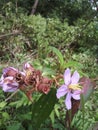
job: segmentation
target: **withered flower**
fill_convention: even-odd
[[[36,91],[46,94],[50,91],[51,81],[51,80],[47,78],[42,76],[42,72],[40,70],[36,70],[31,64],[27,63],[25,63],[23,67],[23,70],[24,72],[19,71],[19,70],[12,67],[8,67],[3,70],[3,73],[0,80],[0,85],[2,88],[4,92],[13,92],[17,90],[18,89],[19,89],[25,93],[26,94],[30,94],[31,96],[32,92]],[[30,98],[31,100],[31,97]]]
[[[41,71],[39,70],[35,70],[37,69],[33,68],[33,66],[28,63],[27,62],[24,66],[25,78],[24,80],[26,85],[32,85],[34,88],[38,82],[39,84],[39,82],[41,78]]]
[[[51,80],[45,77],[41,77],[43,78],[40,80],[39,84],[37,84],[36,89],[37,87],[37,91],[47,94],[48,94],[49,90],[50,92],[50,88],[52,81]]]
[[[25,75],[25,80],[24,80],[26,85],[31,85],[34,89],[35,87],[35,91],[41,92],[47,94],[50,90],[51,80],[47,78],[42,76],[42,74],[40,70],[35,70],[37,69],[33,68],[33,66],[28,63],[27,62],[24,66],[24,70],[26,77]]]

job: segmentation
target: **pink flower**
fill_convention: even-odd
[[[2,88],[4,92],[12,92],[17,90],[19,86],[19,84],[16,80],[16,75],[19,73],[23,74],[17,70],[19,69],[16,69],[12,67],[8,67],[4,69],[3,72],[3,73],[0,80],[0,85]]]
[[[35,70],[32,65],[27,62],[23,65],[23,69],[26,74],[26,71],[31,70],[29,71],[34,71]]]
[[[2,88],[4,92],[12,92],[17,90],[19,85],[17,82],[15,82],[13,77],[11,76],[4,78],[1,82],[0,80],[0,85]],[[1,79],[2,79],[2,78],[1,77]]]
[[[79,86],[78,82],[80,78],[79,73],[76,71],[74,72],[72,76],[71,77],[71,72],[69,68],[65,70],[64,77],[64,84],[57,90],[57,94],[56,95],[58,99],[63,96],[66,95],[65,103],[66,107],[68,110],[71,109],[72,105],[71,102],[71,98],[75,99],[76,100],[80,100],[81,88],[80,87],[82,86]]]

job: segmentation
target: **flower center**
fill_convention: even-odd
[[[28,77],[32,75],[32,71],[28,70],[27,72],[26,70],[26,77]]]
[[[67,87],[70,89],[75,90],[81,90],[81,86],[78,84],[71,84]]]

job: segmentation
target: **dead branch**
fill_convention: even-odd
[[[0,35],[0,40],[4,39],[6,37],[11,36],[15,35],[13,36],[20,35],[22,33],[18,31],[17,32],[13,32],[6,34]]]
[[[35,0],[34,4],[32,8],[31,15],[34,15],[35,12],[38,4],[39,0]]]

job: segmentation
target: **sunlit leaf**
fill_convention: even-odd
[[[56,104],[54,110],[55,112],[57,117],[59,118],[60,117],[59,106],[57,105]]]
[[[4,108],[5,107],[7,103],[3,101],[0,103],[0,110]]]
[[[55,120],[55,115],[53,114],[55,114],[53,110],[50,115],[50,116],[52,123],[53,125]]]
[[[57,48],[50,46],[50,50],[54,52],[52,53],[55,53],[58,58],[58,60],[60,64],[60,68],[63,68],[64,66],[64,59],[62,54]]]
[[[69,62],[65,63],[64,67],[65,65],[65,68],[72,67],[79,68],[83,68],[83,65],[80,63],[76,61],[67,61]]]

